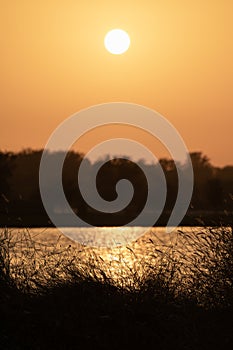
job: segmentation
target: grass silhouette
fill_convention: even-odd
[[[233,233],[231,227],[221,227],[215,228],[208,227],[187,232],[181,230],[170,244],[165,245],[156,237],[148,238],[144,246],[144,254],[139,256],[136,243],[116,250],[106,249],[104,259],[97,249],[90,249],[69,245],[61,245],[59,240],[52,245],[36,241],[36,237],[27,230],[16,235],[8,229],[2,230],[0,238],[0,349],[87,349],[91,348],[112,349],[139,347],[165,349],[213,349],[218,348],[231,349],[233,345],[232,313],[233,309]]]

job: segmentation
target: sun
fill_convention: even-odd
[[[130,45],[130,38],[127,32],[121,29],[113,29],[106,34],[104,41],[105,48],[111,53],[117,55],[118,55],[122,54],[128,50]]]

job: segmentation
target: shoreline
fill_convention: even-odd
[[[185,226],[191,226],[189,227],[198,226],[231,226],[233,223],[233,212],[216,211],[194,211],[186,214],[178,226],[178,227]],[[35,213],[29,214],[14,215],[4,214],[0,213],[0,227],[7,227],[12,228],[21,227],[19,228],[26,227],[32,228],[43,227],[55,227],[55,226],[46,215],[39,215]],[[57,214],[57,218],[60,223],[59,226],[62,227],[89,227],[89,225],[93,226],[100,227],[124,226],[128,224],[126,219],[124,215],[119,215],[115,218],[110,217],[101,218],[96,215],[90,216],[91,219],[87,225],[82,225],[78,226],[72,224],[69,214]],[[154,227],[163,227],[167,226],[167,223],[172,212],[166,212],[161,214],[159,218],[153,226]],[[148,225],[140,225],[146,227]],[[129,226],[131,226],[129,222]]]

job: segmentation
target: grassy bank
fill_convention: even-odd
[[[0,349],[79,349],[106,348],[119,349],[137,347],[165,349],[231,349],[233,345],[233,329],[232,325],[233,305],[233,237],[232,228],[221,227],[217,229],[208,228],[190,233],[180,232],[172,243],[165,246],[157,239],[148,237],[143,255],[138,256],[136,244],[114,250],[106,250],[103,259],[100,250],[62,244],[58,241],[52,245],[37,242],[26,229],[24,234],[15,235],[8,229],[2,231],[0,239]]]

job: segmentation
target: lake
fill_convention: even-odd
[[[35,243],[49,245],[53,245],[58,244],[63,247],[70,245],[79,249],[89,248],[98,249],[112,248],[113,249],[137,244],[142,247],[152,240],[154,240],[160,244],[172,244],[175,240],[177,244],[177,236],[186,233],[204,232],[206,228],[195,226],[197,227],[179,227],[170,233],[166,231],[166,227],[128,227],[124,226],[122,227],[71,227],[53,228],[49,227],[29,228],[9,228],[7,229],[11,236],[28,238],[32,239]],[[0,228],[1,232],[3,232],[5,228]]]
[[[124,286],[128,284],[136,284],[135,280],[140,281],[141,276],[151,273],[155,268],[167,270],[168,266],[175,266],[176,274],[181,274],[184,282],[186,277],[190,275],[190,267],[197,264],[201,270],[205,257],[211,258],[210,244],[212,236],[220,232],[222,228],[200,227],[179,227],[169,234],[164,227],[148,227],[143,235],[135,239],[141,229],[140,227],[97,227],[65,228],[68,237],[55,228],[20,228],[0,229],[2,238],[5,234],[5,241],[10,253],[10,262],[12,269],[21,278],[23,270],[25,277],[28,273],[33,279],[42,278],[49,279],[53,270],[62,277],[70,270],[70,266],[76,266],[83,271],[90,271],[90,274],[107,276]],[[96,243],[99,238],[98,247],[81,245],[78,241],[81,237],[87,239],[90,244],[91,238]],[[111,246],[106,246],[106,242],[116,243]],[[120,239],[126,244],[119,245]],[[114,236],[114,241],[110,238]]]
[[[45,227],[39,228],[11,228],[7,229],[8,234],[11,238],[12,242],[14,242],[16,251],[20,251],[26,249],[30,246],[34,246],[37,250],[42,249],[64,249],[68,248],[82,252],[94,252],[100,256],[105,257],[109,255],[110,257],[117,253],[121,253],[132,250],[141,257],[158,248],[162,251],[171,248],[188,252],[193,245],[190,240],[195,240],[195,237],[201,233],[205,233],[208,228],[198,227],[179,227],[169,234],[164,227],[124,227],[83,227],[75,228],[67,227],[62,229],[66,234],[62,233],[58,228],[49,228]],[[87,240],[88,245],[83,245],[79,242]],[[5,231],[2,227],[1,232]],[[142,231],[145,234],[141,235]]]

